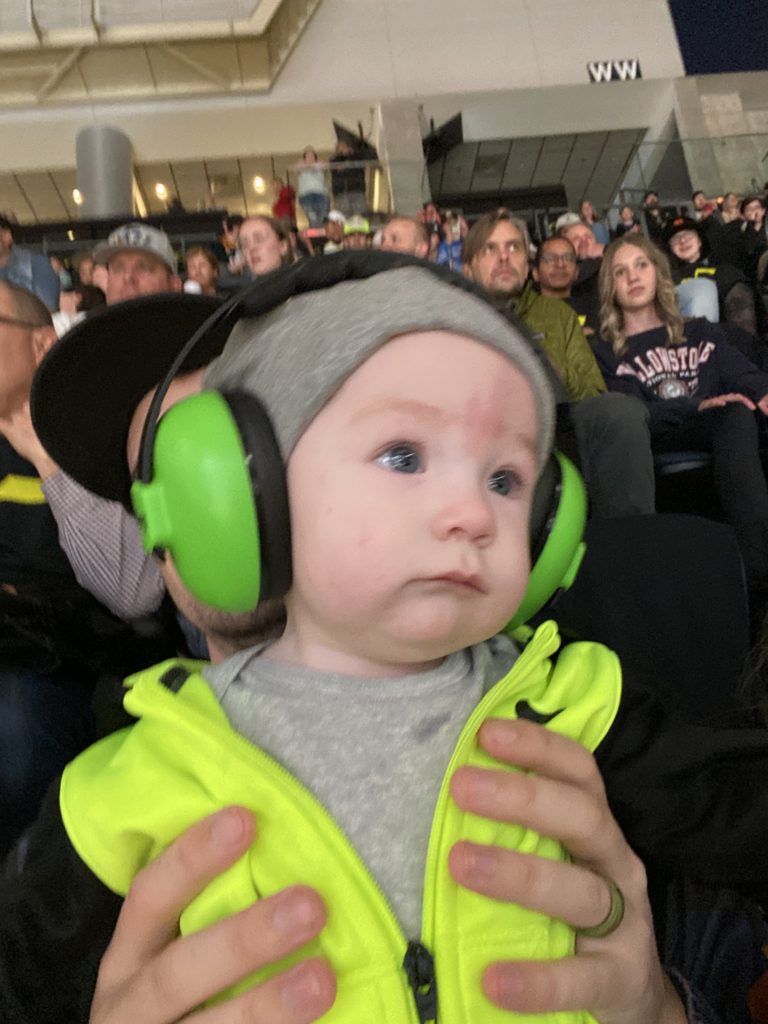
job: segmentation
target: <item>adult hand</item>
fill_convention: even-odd
[[[750,400],[747,396],[739,393],[727,393],[722,395],[716,396],[702,400],[698,406],[698,411],[704,411],[708,409],[723,407],[730,403],[739,403],[743,404],[753,412],[756,408],[755,403]]]
[[[757,407],[764,415],[768,416],[768,393],[757,402]]]
[[[305,887],[288,888],[194,935],[178,938],[178,921],[183,910],[203,888],[244,853],[254,840],[254,820],[244,809],[228,808],[194,825],[137,875],[120,913],[114,936],[101,962],[89,1024],[164,1024],[191,1019],[202,1024],[239,1024],[246,1019],[254,1024],[309,1024],[327,1011],[335,999],[335,980],[328,965],[320,959],[309,959],[225,1003],[186,1016],[204,1001],[253,972],[278,961],[316,936],[325,924],[326,909],[317,893]]]
[[[536,774],[464,767],[455,772],[450,786],[454,800],[463,810],[495,820],[514,822],[561,841],[573,859],[572,863],[559,863],[533,855],[466,842],[456,843],[449,857],[450,872],[459,884],[497,900],[518,903],[582,929],[600,924],[608,914],[611,898],[605,879],[612,879],[624,894],[625,916],[616,930],[602,939],[577,937],[575,956],[543,962],[497,962],[485,970],[482,989],[494,1005],[523,1014],[588,1009],[601,1024],[685,1024],[685,1010],[658,962],[643,865],[629,847],[609,809],[602,781],[593,757],[582,745],[527,721],[490,721],[484,723],[479,734],[480,745],[495,759]]]
[[[0,434],[4,435],[19,455],[26,459],[34,465],[41,479],[46,479],[58,471],[59,467],[49,456],[39,439],[34,429],[31,418],[29,401],[27,401],[7,416],[0,419]]]

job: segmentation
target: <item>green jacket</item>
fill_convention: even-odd
[[[574,402],[589,398],[606,391],[606,386],[592,350],[584,334],[577,315],[566,303],[558,299],[540,295],[529,280],[520,296],[515,311],[540,341],[544,351],[564,384],[569,400]]]
[[[222,806],[239,803],[253,810],[258,820],[258,837],[252,849],[190,904],[180,920],[182,934],[192,933],[289,885],[301,883],[318,889],[330,910],[323,933],[299,954],[327,957],[338,977],[338,995],[327,1024],[359,1024],[364,1019],[383,1024],[414,1024],[437,1019],[442,1024],[509,1024],[509,1014],[492,1006],[481,993],[480,976],[489,964],[501,958],[560,958],[573,953],[574,937],[571,927],[517,905],[497,903],[457,885],[448,873],[448,852],[458,840],[505,846],[561,861],[568,856],[558,842],[517,826],[464,814],[449,798],[449,779],[460,764],[501,767],[479,748],[475,738],[482,722],[490,717],[549,719],[546,726],[595,749],[611,727],[621,696],[620,666],[616,655],[597,643],[568,644],[554,663],[550,659],[561,644],[555,623],[543,624],[505,677],[488,692],[465,724],[443,781],[433,821],[426,864],[421,944],[408,942],[386,900],[354,848],[314,796],[273,759],[235,732],[195,663],[168,662],[131,677],[124,705],[138,723],[97,743],[66,767],[60,790],[61,813],[69,838],[79,856],[106,886],[123,896],[136,873],[187,827]],[[563,1013],[539,1016],[516,1015],[519,1024],[592,1024],[588,1013]],[[299,957],[295,956],[243,983],[238,989],[270,975]],[[420,955],[421,974],[409,970],[409,956]]]

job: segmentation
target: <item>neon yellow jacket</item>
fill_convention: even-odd
[[[105,885],[124,896],[135,874],[187,827],[220,807],[236,803],[252,809],[258,819],[258,836],[251,850],[214,882],[182,914],[181,932],[191,933],[290,885],[300,883],[315,887],[327,902],[329,922],[319,938],[303,949],[300,956],[323,955],[331,962],[339,980],[337,1002],[324,1019],[331,1024],[416,1024],[433,1019],[434,977],[410,982],[403,965],[407,949],[414,953],[380,890],[346,837],[311,793],[274,760],[234,731],[195,663],[174,660],[129,678],[125,706],[140,721],[92,746],[66,768],[61,785],[61,816],[77,853]],[[525,703],[548,727],[595,749],[612,725],[621,693],[618,657],[598,643],[568,644],[554,664],[549,660],[561,644],[554,622],[541,626],[507,675],[487,693],[464,726],[442,785],[433,821],[426,864],[421,942],[433,954],[440,1024],[509,1024],[511,1015],[492,1006],[481,993],[481,972],[496,959],[554,959],[572,954],[575,939],[569,926],[517,905],[497,903],[456,885],[448,873],[448,851],[460,839],[499,845],[560,860],[568,858],[559,843],[523,828],[467,815],[450,800],[447,781],[459,765],[499,766],[476,743],[477,728],[489,717],[515,718]],[[514,1017],[530,1024],[586,1024],[593,1019],[586,1012]],[[295,956],[243,983],[263,979],[300,957]]]

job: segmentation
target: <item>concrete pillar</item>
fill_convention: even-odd
[[[407,216],[415,214],[430,197],[429,184],[422,148],[422,137],[418,104],[407,100],[393,100],[380,103],[377,108],[375,142],[379,157],[388,179],[392,210]]]
[[[768,119],[764,111],[752,111],[745,108],[738,76],[713,76],[712,83],[705,77],[680,80],[675,83],[675,111],[681,138],[692,140],[683,145],[693,187],[704,190],[710,196],[730,191],[748,193],[768,175],[764,174],[765,136],[757,133],[764,132]],[[768,86],[768,73],[764,79]]]
[[[81,218],[132,216],[133,210],[132,195],[132,152],[130,140],[123,132],[115,128],[101,125],[93,125],[79,131],[76,141],[77,187],[83,198],[81,209]]]

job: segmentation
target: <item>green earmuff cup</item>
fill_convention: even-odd
[[[575,579],[586,548],[583,538],[587,514],[587,496],[581,476],[572,462],[560,452],[553,452],[537,488],[537,499],[542,507],[532,512],[532,567],[526,592],[521,604],[506,630],[512,630],[525,623],[546,605],[557,593],[570,587]]]

